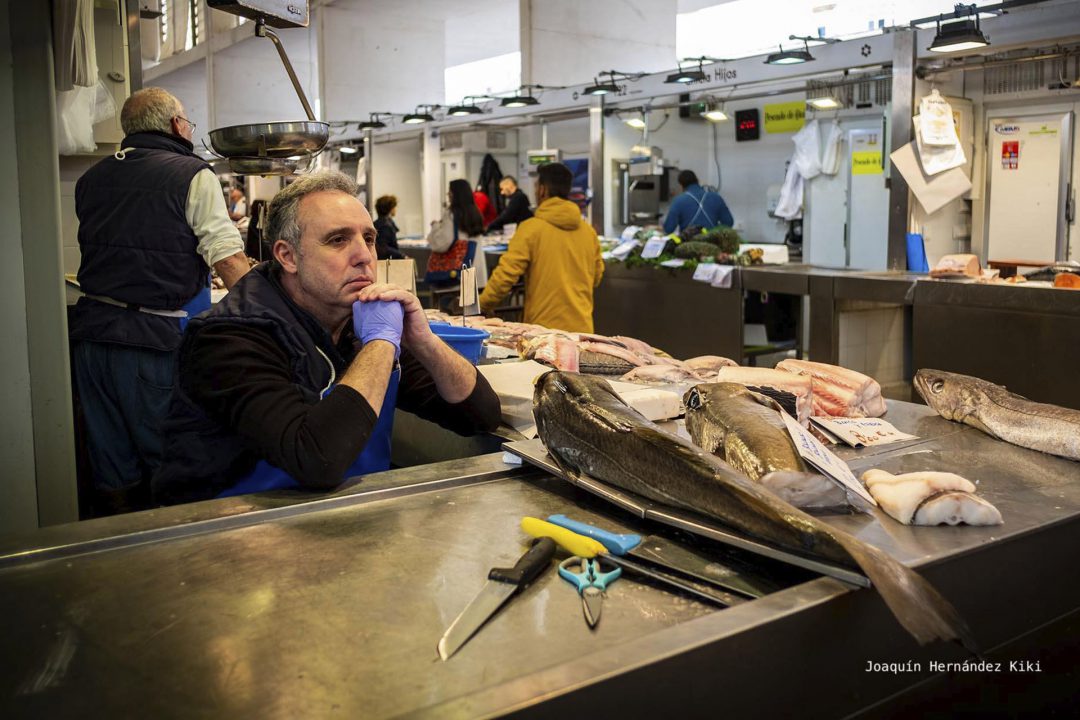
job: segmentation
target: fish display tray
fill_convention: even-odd
[[[819,573],[861,587],[869,587],[872,583],[863,575],[848,568],[794,554],[734,533],[692,512],[669,507],[612,487],[594,478],[583,475],[579,478],[570,478],[555,464],[539,439],[503,443],[503,449],[528,463],[600,497],[643,519],[652,520],[756,554]]]

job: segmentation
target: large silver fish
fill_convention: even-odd
[[[901,624],[922,644],[938,639],[960,639],[969,648],[973,647],[968,629],[953,607],[922,577],[883,552],[796,509],[722,461],[674,435],[665,432],[626,405],[604,380],[554,370],[538,378],[534,395],[534,412],[540,437],[560,468],[573,475],[582,473],[663,504],[686,508],[715,518],[732,529],[790,551],[861,569],[870,579]]]
[[[922,368],[915,375],[914,386],[927,404],[942,417],[972,426],[994,437],[1019,446],[1080,461],[1080,411],[1053,405],[1035,402],[1008,391],[1003,387],[981,379],[961,374]]]

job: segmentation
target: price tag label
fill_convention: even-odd
[[[731,288],[734,266],[717,265],[711,283],[712,287],[723,288]]]
[[[622,243],[610,251],[611,255],[619,260],[625,260],[633,249],[640,245],[640,240],[632,239]]]
[[[839,482],[846,488],[855,493],[873,505],[878,505],[868,491],[854,475],[846,463],[839,458],[808,431],[786,413],[780,413],[801,457],[821,472]]]
[[[475,268],[467,267],[462,270],[460,277],[459,302],[464,314],[470,316],[480,314],[477,288],[476,285]]]
[[[704,282],[711,283],[717,271],[718,265],[714,263],[700,263],[697,266],[693,275],[693,280]]]
[[[645,259],[653,259],[660,256],[667,242],[667,237],[652,237],[647,241],[640,256]]]
[[[686,260],[681,258],[675,258],[660,262],[660,265],[664,267],[675,268],[681,267],[685,264]]]
[[[901,432],[888,422],[880,418],[849,418],[824,416],[826,417],[812,417],[811,421],[826,431],[852,447],[866,447],[916,439],[916,436]]]

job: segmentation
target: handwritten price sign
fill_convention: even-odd
[[[801,457],[808,463],[827,476],[839,482],[846,488],[855,493],[873,505],[877,504],[867,490],[851,471],[847,464],[826,447],[808,431],[786,413],[780,413]]]
[[[812,417],[811,421],[849,445],[856,448],[887,444],[908,440],[918,439],[915,436],[901,432],[885,420],[877,418]]]

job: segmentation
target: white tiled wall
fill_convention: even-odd
[[[878,304],[861,304],[839,314],[839,365],[864,373],[875,379],[884,387],[904,384],[904,314],[902,306],[885,306]]]

